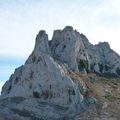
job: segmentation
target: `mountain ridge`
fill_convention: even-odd
[[[89,74],[97,74],[101,75],[108,74],[119,76],[120,74],[120,56],[111,49],[109,44],[106,42],[99,43],[98,45],[92,45],[86,37],[85,35],[81,34],[75,30],[71,26],[67,26],[62,30],[55,30],[51,41],[48,40],[48,36],[45,30],[41,30],[36,37],[35,47],[31,54],[26,61],[25,64],[16,69],[9,79],[2,88],[0,99],[0,114],[9,115],[10,118],[17,117],[22,120],[27,120],[42,119],[46,120],[55,119],[55,120],[60,119],[75,119],[74,117],[78,114],[82,115],[83,114],[94,110],[89,108],[92,106],[99,106],[98,104],[100,100],[96,98],[95,94],[91,94],[89,90],[92,90],[94,86],[92,85],[91,80],[96,81],[95,75],[89,76]],[[103,87],[103,92],[106,89]],[[96,84],[99,86],[97,82]]]

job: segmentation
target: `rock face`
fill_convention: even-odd
[[[82,34],[81,34],[68,25],[62,30],[56,30],[51,41],[48,40],[48,36],[44,30],[40,31],[36,38],[36,42],[35,47],[32,53],[26,61],[25,64],[15,70],[14,74],[12,74],[10,78],[4,85],[2,89],[0,100],[0,115],[4,116],[9,116],[12,120],[13,118],[18,119],[18,116],[22,120],[26,119],[30,120],[39,119],[48,119],[48,120],[68,118],[72,117],[78,113],[82,113],[82,112],[87,110],[89,105],[95,102],[95,99],[89,96],[88,89],[82,79],[76,74],[80,73],[95,72],[101,74],[105,73],[119,75],[120,73],[120,61],[119,63],[120,58],[118,54],[111,50],[109,44],[105,42],[106,43],[100,43],[95,46],[89,43],[88,39]]]
[[[58,60],[61,64],[61,62],[67,65],[72,71],[77,72],[94,72],[100,74],[107,74],[116,75],[120,75],[120,56],[110,48],[110,45],[106,42],[101,42],[97,45],[93,45],[90,43],[89,42],[85,35],[81,34],[75,30],[73,30],[73,28],[69,26],[67,26],[62,30],[58,30],[54,31],[54,34],[52,40],[48,43],[50,43],[51,52],[51,56],[56,60]]]
[[[69,67],[72,70],[77,72],[79,71],[77,63],[77,59],[80,47],[83,45],[81,41],[82,41],[81,37],[80,37],[79,33],[75,32],[77,31],[74,31],[72,27],[67,27],[62,31],[55,31],[51,42],[51,46],[50,46],[51,48],[52,56],[59,61],[63,63],[66,63]]]
[[[71,114],[71,116],[75,115],[76,113],[84,111],[85,107],[86,107],[84,95],[87,90],[84,83],[80,80],[78,80],[82,82],[76,82],[68,75],[70,74],[62,63],[60,64],[54,60],[51,56],[53,54],[49,45],[48,37],[45,31],[40,31],[36,38],[36,42],[35,47],[32,53],[27,60],[24,65],[20,67],[15,70],[14,74],[12,74],[10,78],[5,84],[2,89],[1,97],[0,98],[10,102],[8,102],[6,107],[4,107],[5,114],[10,113],[11,113],[11,119],[14,115],[14,112],[17,111],[16,113],[21,116],[23,117],[27,117],[29,116],[22,115],[19,113],[24,113],[26,110],[29,115],[31,111],[32,111],[31,115],[34,114],[34,116],[32,116],[29,119],[41,118],[52,119],[62,118],[69,114]],[[76,69],[78,72],[77,64],[76,60],[71,58],[75,55],[71,52],[71,56],[67,58],[70,59],[72,64],[72,61],[74,66],[70,66],[70,69],[76,65]],[[65,50],[68,52],[64,54],[66,55],[70,51]],[[74,48],[75,50],[76,44],[76,43],[75,43]],[[89,98],[87,101],[89,102]],[[66,29],[65,32],[67,31]],[[61,59],[62,60],[62,56]]]
[[[111,49],[109,43],[105,42],[100,42],[99,44],[95,45],[90,44],[87,38],[82,34],[81,35],[82,39],[84,43],[85,49],[88,55],[88,59],[89,57],[88,62],[90,67],[89,70],[91,72],[93,72],[101,74],[115,75],[119,76],[120,74],[120,57],[116,52]]]

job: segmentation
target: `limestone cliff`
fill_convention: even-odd
[[[88,73],[94,72],[100,74],[116,75],[119,76],[120,74],[120,57],[116,52],[111,49],[109,44],[106,42],[100,42],[100,43],[96,45],[92,45],[88,40],[85,35],[81,34],[69,26],[67,26],[62,30],[58,30],[54,31],[53,37],[51,41],[48,43],[50,43],[51,55],[52,57],[62,63],[66,64],[72,71],[77,72],[90,72]]]
[[[118,54],[111,50],[109,44],[105,42],[97,45],[92,45],[85,36],[86,35],[81,34],[68,25],[62,30],[55,30],[51,41],[48,40],[48,36],[44,30],[40,31],[37,36],[35,46],[33,51],[26,61],[25,64],[16,69],[14,73],[12,74],[10,78],[4,85],[2,89],[0,100],[0,116],[9,116],[10,119],[30,120],[41,119],[49,120],[58,119],[73,119],[74,116],[78,114],[82,114],[87,111],[92,104],[96,104],[97,99],[89,94],[89,88],[79,75],[83,73],[85,74],[93,72],[99,74],[110,74],[118,76],[120,75],[120,58]]]

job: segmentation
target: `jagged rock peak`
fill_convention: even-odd
[[[47,35],[45,30],[41,30],[38,34],[36,38],[36,41],[34,51],[35,52],[39,54],[40,53],[49,53],[50,52],[49,48],[48,35]]]
[[[39,61],[39,60],[41,57],[41,55],[48,54],[50,54],[50,49],[49,44],[48,35],[47,35],[45,30],[41,30],[41,32],[40,30],[36,37],[35,45],[34,49],[31,54],[26,61],[25,64],[29,64],[34,63],[38,61]]]
[[[91,99],[88,95],[86,98],[87,88],[86,86],[79,76],[74,78],[75,75],[71,70],[79,72],[77,62],[77,58],[81,44],[81,40],[80,36],[76,36],[72,30],[71,28],[67,27],[67,28],[60,32],[57,36],[53,36],[53,41],[52,39],[51,44],[49,47],[48,36],[43,30],[39,32],[39,33],[36,38],[35,48],[24,65],[15,70],[15,71],[10,78],[5,84],[2,88],[1,100],[2,99],[14,98],[15,100],[18,98],[22,98],[23,100],[18,103],[14,103],[10,102],[10,104],[4,107],[5,111],[8,109],[10,115],[11,113],[14,115],[12,112],[13,109],[17,111],[21,111],[25,110],[31,112],[36,117],[40,119],[41,117],[43,118],[47,118],[46,120],[54,119],[58,119],[62,117],[65,117],[66,115],[73,116],[78,113],[83,111],[87,108],[88,104],[91,104]],[[49,48],[50,47],[52,53],[50,53]],[[67,65],[70,69],[68,72]]]
[[[27,120],[25,114],[25,113],[34,120],[37,119],[56,120],[65,118],[67,114],[69,118],[70,117],[87,110],[89,109],[89,105],[94,104],[96,100],[88,95],[88,89],[81,77],[79,73],[93,72],[101,74],[110,74],[108,73],[120,75],[120,58],[115,52],[111,50],[108,43],[104,42],[94,46],[94,45],[90,44],[88,40],[85,35],[81,34],[68,25],[62,30],[55,30],[51,41],[48,40],[48,36],[44,30],[41,30],[38,34],[36,38],[35,48],[24,65],[16,69],[14,73],[11,75],[10,79],[6,82],[2,88],[2,91],[0,99],[0,115],[2,111],[6,115],[13,116],[17,114],[20,118],[22,115],[23,119],[21,120]],[[101,49],[101,47],[106,48],[107,45],[107,49]],[[27,118],[29,120],[33,120],[31,119]],[[14,119],[9,119],[12,120]]]
[[[112,51],[108,42],[100,42],[96,45],[91,44],[86,36],[82,33],[81,34],[76,30],[72,29],[74,28],[70,26],[66,26],[63,30],[55,30],[51,41],[48,40],[48,36],[44,30],[41,30],[38,35],[37,34],[35,48],[33,52],[30,56],[26,63],[31,63],[36,57],[36,55],[39,56],[42,54],[48,54],[53,58],[61,63],[69,67],[67,68],[73,71],[78,72],[84,71],[85,74],[87,72],[85,71],[100,73],[98,74],[110,73],[119,75],[116,72],[119,67],[120,69],[120,64],[119,60],[120,58],[113,50]],[[100,64],[102,64],[102,66],[104,66],[109,63],[110,63],[109,66],[110,69],[106,71],[105,70],[101,70],[101,68]],[[87,63],[88,64],[83,66],[86,68],[82,68],[84,67],[80,65],[80,62],[81,60]],[[108,59],[111,58],[111,55],[114,56],[112,59]],[[118,64],[115,64],[115,60],[116,62]]]
[[[60,29],[54,30],[53,34],[53,38],[56,34],[58,34],[62,32],[64,33],[68,31],[74,31],[73,27],[71,26],[67,26],[62,30]]]
[[[86,37],[82,32],[81,35],[80,33],[81,37],[85,37],[86,39]]]
[[[65,31],[73,31],[73,27],[71,26],[67,26],[62,30]]]
[[[63,30],[55,31],[54,32],[52,40],[51,39],[51,44],[50,48],[51,48],[52,57],[63,63],[67,64],[70,69],[77,72],[79,71],[77,63],[77,58],[80,48],[80,47],[84,47],[80,34],[70,26],[66,26]]]
[[[99,42],[97,45],[101,47],[111,48],[110,47],[110,46],[108,42]]]

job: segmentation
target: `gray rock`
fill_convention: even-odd
[[[0,115],[3,116],[5,115],[12,119],[14,116],[16,120],[18,117],[22,120],[26,119],[30,120],[39,119],[44,119],[48,120],[68,118],[82,112],[87,110],[90,104],[94,104],[96,100],[92,97],[87,96],[88,90],[85,84],[81,79],[75,72],[79,73],[80,72],[82,73],[93,72],[101,74],[111,74],[120,75],[120,56],[111,49],[108,43],[104,42],[97,45],[92,45],[85,36],[86,35],[81,34],[68,25],[62,30],[55,30],[52,40],[48,42],[48,36],[44,30],[40,31],[36,38],[36,42],[34,50],[26,61],[25,64],[15,70],[14,74],[11,75],[10,79],[6,82],[2,88],[0,99]]]
[[[82,41],[82,39],[79,33],[75,30],[73,30],[73,28],[69,26],[66,27],[62,30],[58,30],[54,31],[54,34],[52,39],[51,44],[50,46],[52,55],[51,56],[55,59],[56,59],[61,62],[67,64],[68,66],[72,71],[79,72],[78,63],[79,60],[81,59],[86,60],[87,58],[87,54],[84,50],[84,45]],[[80,52],[81,49],[81,54]]]
[[[85,36],[86,35],[81,34],[82,39],[85,47],[86,52],[87,52],[89,60],[88,58],[89,63],[88,61],[90,67],[89,70],[91,72],[95,72],[101,74],[116,75],[120,75],[120,57],[116,52],[111,49],[109,43],[105,42],[100,42],[100,43],[96,45],[92,45]]]
[[[47,119],[51,118],[55,118],[55,119],[63,117],[70,114],[70,116],[72,116],[79,112],[81,112],[85,109],[86,105],[84,103],[84,95],[80,92],[83,90],[88,88],[85,88],[85,84],[80,86],[78,83],[74,82],[74,81],[69,75],[69,71],[66,75],[67,70],[65,66],[62,63],[60,64],[51,57],[51,52],[49,51],[49,47],[47,35],[44,31],[41,31],[38,35],[36,39],[36,42],[35,47],[32,53],[27,60],[24,65],[20,67],[15,70],[14,74],[11,75],[10,79],[6,82],[2,88],[2,91],[0,99],[4,101],[4,99],[7,99],[7,106],[4,102],[2,103],[5,107],[3,108],[8,108],[10,112],[14,115],[13,111],[14,113],[16,110],[16,114],[20,115],[23,117],[28,117],[23,114],[24,112],[27,114],[35,114],[33,115],[40,119],[41,117]],[[14,98],[16,102],[16,99],[20,97],[21,99],[21,97],[25,99],[25,100],[18,103],[12,101],[13,100]],[[76,59],[74,62],[74,58],[70,57],[71,61],[72,59],[76,66],[77,64]],[[63,30],[66,31],[70,30],[69,31],[68,33],[73,30],[71,28],[69,29],[67,28]],[[72,39],[76,42],[74,46],[76,48],[77,43],[77,39]],[[69,52],[67,49],[65,55]],[[8,101],[11,101],[11,102],[8,103]],[[70,63],[72,64],[72,60]],[[68,47],[70,50],[69,46]],[[73,55],[75,54],[70,54]]]

